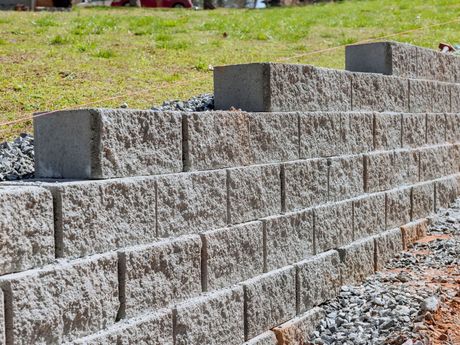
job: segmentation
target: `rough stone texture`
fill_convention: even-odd
[[[409,187],[407,188],[401,188],[393,190],[386,193],[386,229],[392,229],[398,227],[411,221],[411,188]]]
[[[239,345],[244,342],[244,300],[243,288],[240,286],[230,289],[220,290],[214,293],[209,293],[176,306],[174,310],[175,318],[174,322],[175,336],[175,345],[198,344],[221,345],[219,344]]]
[[[11,344],[18,344],[61,343],[79,338],[98,331],[113,324],[116,318],[119,307],[117,265],[117,254],[95,255],[88,259],[81,259],[70,262],[65,262],[42,269],[23,272],[4,276],[0,278],[0,284],[6,296],[6,304],[12,308],[12,324],[8,334],[7,342]]]
[[[412,189],[411,201],[412,207],[412,220],[415,220],[426,217],[433,213],[435,209],[434,204],[434,182],[428,182],[426,183],[421,183],[413,186]]]
[[[363,281],[368,276],[374,273],[374,238],[368,238],[353,242],[353,243],[338,249],[341,261],[342,284],[344,285],[357,284]]]
[[[409,111],[413,113],[418,113],[429,112],[433,113],[450,112],[450,88],[449,84],[427,80],[409,80],[410,87],[409,98]]]
[[[285,161],[294,160],[299,158],[299,140],[298,113],[248,113],[249,121],[250,146],[252,155],[255,163],[271,163]]]
[[[384,112],[404,112],[408,110],[408,82],[404,79],[376,74],[354,73],[352,80],[352,88],[353,110],[363,110]]]
[[[433,180],[450,174],[452,166],[450,165],[451,161],[449,155],[449,147],[451,146],[445,145],[440,146],[433,146],[420,149],[420,181],[424,181]]]
[[[338,294],[341,285],[340,264],[340,260],[338,252],[332,250],[312,257],[296,264],[298,295],[298,313],[302,313],[331,299],[335,298]]]
[[[385,193],[378,193],[363,196],[353,200],[353,239],[355,240],[373,235],[382,232],[385,228]]]
[[[227,205],[226,171],[210,171],[208,172],[200,172],[162,176],[157,179],[157,232],[158,236],[163,237],[174,236],[189,233],[197,233],[205,230],[209,230],[222,227],[227,224]]]
[[[234,166],[248,165],[253,163],[253,156],[251,152],[249,129],[249,118],[247,113],[238,111],[230,112],[203,112],[184,115],[184,125],[185,129],[184,133],[185,147],[184,151],[185,163],[185,169],[190,170],[203,170]]]
[[[365,190],[368,192],[375,192],[387,190],[392,188],[394,184],[395,177],[394,172],[395,157],[393,152],[376,152],[374,153],[365,154]]]
[[[105,330],[99,332],[76,340],[71,342],[65,343],[65,345],[110,345],[117,344],[118,338],[117,332],[118,330],[118,325],[115,327],[110,327],[109,329]]]
[[[44,189],[33,187],[10,187],[2,186],[0,189],[0,275],[29,269],[49,263],[54,260],[54,236],[53,203],[51,193]]]
[[[456,84],[450,84],[451,100],[451,107],[450,112],[458,114],[460,111],[460,85]],[[460,73],[458,73],[459,77],[458,79],[460,79]],[[457,80],[457,84],[458,82],[459,84],[460,80]]]
[[[441,179],[442,180],[435,181],[435,210],[438,210],[440,208],[446,208],[457,198],[458,194],[458,190],[457,179],[453,176],[450,177]]]
[[[34,118],[36,169],[35,176],[40,177],[67,178],[105,178],[180,172],[182,168],[182,152],[181,119],[180,113],[119,109],[87,109],[55,112],[46,116],[38,116]]]
[[[364,192],[363,159],[363,155],[356,155],[352,156],[343,156],[329,159],[329,177],[328,200],[333,201],[337,201],[350,198],[363,193]]]
[[[278,345],[278,343],[275,335],[272,331],[268,331],[244,343],[243,345]]]
[[[305,314],[298,316],[291,320],[273,329],[276,335],[278,341],[278,345],[292,345],[307,344],[310,337],[325,316],[325,311],[321,308],[318,307],[306,312]]]
[[[345,245],[353,241],[353,214],[352,201],[345,201],[337,203],[325,205],[317,207],[314,211],[315,217],[315,245],[316,253],[324,252],[330,249]]]
[[[401,230],[404,250],[406,250],[409,246],[422,237],[426,236],[428,224],[428,219],[421,219],[401,226]]]
[[[426,116],[426,143],[430,145],[437,144],[444,144],[446,141],[446,119],[447,115],[443,113],[427,113]]]
[[[280,216],[273,216],[263,220],[264,224],[265,249],[266,253],[266,271],[270,271],[279,268],[292,264],[314,254],[313,215],[313,210],[306,210],[297,212],[284,214]]]
[[[421,146],[426,143],[426,120],[427,118],[425,113],[415,113],[411,114],[407,113],[402,115],[402,146],[405,147],[412,147],[412,148]]]
[[[281,212],[281,190],[280,169],[280,165],[260,165],[248,167],[228,169],[228,189],[229,211],[230,223],[240,223],[279,213]]]
[[[246,339],[252,338],[292,318],[296,315],[296,303],[295,299],[296,291],[296,276],[295,267],[289,266],[260,276],[247,281],[243,283],[244,289],[245,301]]]
[[[445,115],[446,117],[446,141],[450,143],[460,142],[460,113],[459,113],[449,113]],[[460,95],[460,90],[459,93]],[[460,108],[459,111],[460,112]]]
[[[253,222],[207,232],[201,234],[204,248],[202,266],[204,270],[205,280],[204,288],[208,291],[225,287],[235,284],[262,273],[264,268],[263,229],[262,222]]]
[[[0,288],[0,345],[5,345],[5,327],[4,308],[4,298],[2,290]]]
[[[440,53],[439,51],[435,51],[419,47],[416,47],[417,51],[417,60],[418,70],[417,77],[421,79],[425,79],[447,81],[453,82],[458,81],[457,71],[456,71],[458,64],[458,57],[447,54]]]
[[[414,149],[403,149],[394,151],[394,163],[393,186],[395,187],[403,185],[411,184],[419,182],[419,151]]]
[[[120,252],[121,270],[124,274],[125,312],[128,317],[136,316],[147,310],[156,310],[198,295],[202,291],[201,282],[201,238],[197,235],[190,235],[172,240],[165,240],[149,245],[127,249]]]
[[[395,256],[395,255],[403,250],[403,243],[401,229],[397,228],[385,232],[375,237],[375,249],[376,253],[375,260],[375,270],[380,270],[384,268],[386,263]]]
[[[376,113],[374,116],[374,144],[376,150],[389,150],[399,148],[402,146],[401,140],[402,136],[402,115],[397,113]]]
[[[297,161],[284,164],[284,179],[285,207],[286,211],[292,211],[306,208],[323,203],[327,201],[328,187],[328,168],[326,159],[311,159],[309,160]]]

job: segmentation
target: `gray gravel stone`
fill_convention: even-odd
[[[160,106],[155,106],[151,108],[151,110],[158,111],[178,111],[197,112],[210,111],[214,109],[214,95],[210,94],[200,94],[189,99],[185,101],[178,100],[174,100],[166,101]]]
[[[9,180],[14,180],[33,177],[35,169],[34,164],[34,139],[30,134],[21,133],[13,142],[4,142],[0,144],[0,181]]]

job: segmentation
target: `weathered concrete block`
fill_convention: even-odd
[[[385,111],[400,112],[404,112],[408,110],[408,84],[407,80],[395,77],[385,76],[377,74],[354,73],[352,79],[352,97],[353,101],[352,110],[360,110],[377,111],[381,112]]]
[[[321,320],[325,317],[325,311],[321,308],[317,307],[312,309],[301,315],[273,329],[278,340],[278,345],[292,345],[307,344],[311,336],[319,325]]]
[[[457,198],[458,194],[458,183],[456,177],[452,176],[435,181],[435,210],[438,210],[440,208],[447,208]]]
[[[231,289],[220,290],[214,293],[209,293],[178,305],[173,310],[174,315],[175,345],[196,344],[220,345],[221,344],[238,345],[244,342],[244,298],[243,289],[240,285]]]
[[[375,248],[376,252],[375,261],[375,270],[380,270],[384,268],[386,263],[395,256],[395,255],[403,250],[403,243],[401,229],[397,228],[385,232],[375,237]]]
[[[259,165],[255,166],[227,169],[228,177],[229,223],[240,223],[264,217],[281,212],[281,188],[280,165]]]
[[[390,189],[394,186],[395,182],[394,170],[395,160],[394,153],[386,151],[387,152],[378,152],[366,154],[364,160],[364,175],[365,191],[370,192],[376,192]]]
[[[441,145],[437,146],[432,146],[420,149],[420,181],[424,181],[433,180],[450,174],[452,169],[452,161],[450,156],[449,158],[449,145]]]
[[[300,111],[349,111],[351,101],[350,74],[346,72],[319,68],[307,65],[298,65],[263,63],[254,63],[241,65],[219,66],[214,68],[214,89],[216,109],[226,110],[233,107],[252,112]]]
[[[296,264],[298,294],[299,298],[298,303],[298,313],[302,313],[331,299],[335,298],[338,294],[341,285],[340,264],[340,260],[338,252],[332,250],[312,257]]]
[[[353,241],[353,210],[352,201],[346,201],[338,203],[320,206],[314,209],[315,221],[315,247],[316,253],[320,253],[341,246],[345,245]]]
[[[460,111],[460,85],[456,84],[450,84],[451,105],[450,112],[453,113],[459,113]],[[459,75],[458,79],[460,79],[460,72],[457,74]],[[457,80],[457,84],[458,82],[459,84],[460,80]]]
[[[450,112],[450,84],[428,80],[409,80],[410,87],[409,98],[409,111],[413,113],[418,113],[429,112],[433,113]]]
[[[355,240],[373,235],[382,232],[385,228],[385,193],[375,193],[377,194],[366,195],[353,200],[353,224],[354,228],[353,233],[353,239]]]
[[[0,345],[4,345],[6,344],[5,331],[5,325],[4,306],[4,298],[2,290],[0,288]]]
[[[411,184],[419,182],[419,163],[420,159],[419,155],[419,151],[414,149],[403,149],[394,151],[394,165],[393,186],[395,187],[408,184]]]
[[[122,281],[125,298],[125,312],[128,317],[136,316],[147,310],[154,310],[167,307],[173,304],[195,296],[202,292],[201,279],[201,251],[202,243],[199,235],[190,235],[172,240],[165,240],[144,246],[134,247],[120,251],[119,255],[121,266],[121,272],[124,277]]]
[[[157,180],[157,234],[161,237],[175,236],[188,233],[197,233],[203,231],[222,227],[227,224],[227,194],[226,181],[227,179],[225,171],[208,171],[192,173],[160,176]]]
[[[303,211],[288,213],[283,215],[270,217],[263,220],[264,224],[266,260],[266,271],[270,271],[279,268],[292,264],[314,254],[313,223],[313,210],[305,210]]]
[[[388,150],[400,148],[402,145],[401,139],[402,137],[402,115],[397,113],[375,113],[374,118],[374,142],[376,150]]]
[[[88,259],[81,259],[69,262],[65,262],[40,269],[2,276],[0,280],[0,284],[5,294],[6,303],[11,313],[8,322],[10,328],[7,334],[7,343],[14,344],[62,343],[73,340],[98,331],[110,325],[114,324],[120,304],[118,292],[117,254],[96,255]]]
[[[331,201],[337,201],[345,199],[364,193],[364,180],[363,155],[356,155],[352,156],[344,156],[328,159],[329,171],[329,178],[328,199]]]
[[[100,178],[123,177],[139,175],[149,175],[178,172],[182,171],[182,151],[181,118],[180,113],[174,112],[159,112],[138,110],[116,109],[88,109],[84,110],[59,111],[45,116],[35,116],[34,121],[36,177],[96,179]]]
[[[441,144],[446,143],[446,114],[442,113],[426,113],[426,143],[430,145]]]
[[[247,281],[243,283],[244,289],[245,301],[246,339],[252,338],[292,318],[296,315],[296,276],[295,267],[291,266],[273,271]]]
[[[449,113],[445,114],[446,118],[446,141],[450,143],[455,143],[460,141],[460,113]],[[460,108],[459,107],[459,112],[460,112]]]
[[[459,62],[457,57],[441,53],[438,51],[417,47],[417,60],[418,70],[417,77],[421,79],[425,79],[445,81],[456,82],[457,78],[457,71]]]
[[[328,168],[326,159],[311,159],[287,163],[283,165],[284,179],[285,209],[289,211],[297,210],[306,208],[326,202],[328,194]]]
[[[401,230],[403,242],[403,246],[404,250],[407,250],[409,246],[415,242],[422,237],[426,236],[428,224],[428,219],[421,219],[401,226]]]
[[[433,213],[435,209],[434,202],[434,182],[428,182],[424,183],[417,184],[412,187],[411,201],[412,205],[412,220],[416,220],[421,218],[425,218]]]
[[[267,331],[256,337],[244,343],[243,345],[278,345],[278,343],[275,335],[276,334],[271,331]]]
[[[341,266],[342,284],[347,285],[360,283],[368,276],[374,273],[374,238],[368,238],[353,242],[353,243],[338,249],[341,261]]]
[[[203,249],[202,266],[204,269],[205,280],[203,288],[208,291],[229,286],[263,273],[264,266],[263,229],[262,222],[252,222],[226,228],[206,232],[201,235],[203,243]]]
[[[386,229],[392,229],[398,227],[411,221],[411,187],[401,188],[390,191],[386,193]]]
[[[424,145],[426,142],[426,125],[427,115],[424,113],[406,113],[402,115],[402,146],[412,148],[418,147]]]
[[[1,237],[0,244],[0,275],[29,269],[35,267],[44,265],[53,261],[55,256],[54,243],[54,235],[53,202],[51,194],[45,189],[33,187],[12,187],[2,186],[0,189],[0,231]]]
[[[119,327],[110,327],[109,329],[98,332],[71,342],[65,343],[65,345],[108,345],[117,344],[118,338],[117,331]]]

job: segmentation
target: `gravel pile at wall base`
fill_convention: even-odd
[[[34,173],[34,140],[31,135],[23,133],[12,142],[4,142],[0,144],[0,181],[10,180],[14,180],[33,177]]]
[[[327,314],[311,338],[310,344],[345,345],[375,345],[379,344],[400,345],[459,344],[455,329],[460,329],[460,324],[439,325],[445,322],[445,317],[438,315],[443,306],[448,306],[450,301],[460,296],[460,198],[448,209],[443,209],[431,218],[428,236],[415,243],[409,251],[401,253],[388,264],[385,270],[370,277],[360,286],[343,286],[338,298],[322,306]]]

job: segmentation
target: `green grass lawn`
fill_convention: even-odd
[[[212,72],[208,66],[249,62],[276,61],[311,64],[336,68],[344,68],[344,48],[311,55],[297,56],[319,49],[357,42],[371,37],[375,38],[420,27],[457,19],[460,13],[460,3],[456,0],[383,0],[349,1],[292,8],[276,8],[261,10],[220,9],[213,11],[174,10],[170,9],[107,8],[75,9],[71,12],[53,13],[0,12],[0,122],[17,119],[39,111],[52,110],[89,104],[99,107],[116,107],[125,102],[132,108],[148,108],[167,99],[186,98],[199,93],[212,92]],[[460,22],[395,36],[391,39],[436,48],[439,41],[460,42]],[[0,128],[0,138],[8,138],[22,131],[31,131],[31,121]]]

